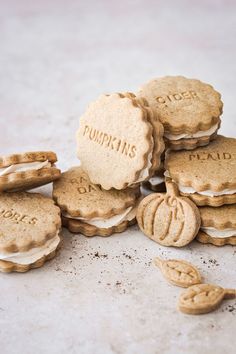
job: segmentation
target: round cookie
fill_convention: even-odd
[[[46,151],[40,151],[36,152],[29,152],[18,154],[14,154],[6,156],[0,156],[0,192],[5,191],[12,191],[10,192],[32,189],[51,182],[56,179],[60,177],[61,171],[53,164],[57,161],[57,157],[54,152]]]
[[[173,151],[168,151],[165,162],[166,174],[168,176],[178,185],[181,195],[187,196],[199,206],[209,206],[218,207],[225,204],[232,204],[236,203],[236,139],[222,136],[218,136],[216,140],[209,145],[205,147],[198,148],[193,151],[181,151],[177,152]]]
[[[96,235],[103,236],[109,236],[116,232],[123,232],[127,227],[135,222],[135,216],[136,206],[140,193],[139,188],[129,188],[121,191],[113,189],[108,191],[103,189],[98,185],[92,184],[87,174],[83,171],[82,167],[74,167],[63,173],[60,179],[53,184],[53,198],[61,209],[63,225],[67,227],[71,232],[82,233],[87,236],[92,236]]]
[[[77,136],[78,156],[81,162],[82,167],[90,177],[92,183],[101,185],[106,190],[113,188],[120,190],[141,182],[149,178],[159,166],[160,162],[160,157],[164,149],[163,134],[163,128],[157,117],[147,105],[145,100],[137,100],[134,95],[129,93],[122,94],[118,94],[104,95],[100,96],[95,102],[91,103],[85,113],[80,119],[80,124]]]
[[[198,210],[194,203],[189,200],[188,198],[180,197],[177,189],[175,185],[169,181],[166,182],[167,193],[163,194],[153,193],[143,199],[139,205],[136,216],[138,224],[143,233],[153,240],[162,245],[166,246],[183,247],[192,241],[198,233],[200,226],[200,215]]]
[[[232,245],[236,245],[236,203],[231,205],[226,205],[216,208],[205,206],[207,207],[200,207],[199,209],[202,221],[201,228],[197,236],[197,241],[204,243],[209,243],[213,244],[217,246],[222,246],[228,244]]]
[[[59,246],[60,242],[60,238],[59,233],[61,225],[60,210],[54,203],[52,199],[48,198],[36,193],[18,192],[14,193],[4,193],[0,194],[0,271],[5,272],[24,272],[32,268],[40,267],[48,260],[54,257]]]
[[[190,79],[180,76],[168,76],[152,80],[142,86],[137,96],[146,98],[151,108],[156,111],[164,127],[164,133],[165,141],[168,147],[174,150],[179,150],[183,149],[190,150],[200,146],[208,145],[210,141],[214,139],[220,126],[220,116],[222,113],[223,104],[221,100],[221,95],[210,85],[195,79]]]

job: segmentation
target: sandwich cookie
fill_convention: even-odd
[[[17,192],[15,193],[4,193],[0,194],[0,271],[5,272],[25,272],[32,268],[36,268],[40,267],[48,260],[54,257],[59,246],[60,242],[60,238],[59,233],[61,225],[60,210],[54,203],[52,199],[48,198],[36,193]]]
[[[54,152],[41,151],[36,152],[29,152],[18,154],[14,154],[6,156],[0,156],[0,191],[15,191],[28,190],[51,182],[56,179],[60,177],[61,171],[54,165],[58,158]]]
[[[190,79],[180,76],[168,76],[155,79],[142,86],[137,96],[146,98],[151,108],[155,110],[160,120],[164,126],[164,135],[167,146],[174,150],[178,150],[185,149],[190,150],[200,146],[205,146],[216,137],[220,124],[220,115],[222,114],[223,104],[221,100],[221,95],[210,85],[195,79]]]
[[[160,167],[148,181],[143,182],[142,186],[152,191],[157,192],[164,192],[166,191],[165,182],[165,178],[164,174],[165,170],[164,167],[164,163],[162,162],[160,166]]]
[[[209,207],[200,207],[199,209],[201,216],[202,223],[200,231],[197,237],[197,241],[204,243],[209,243],[213,244],[217,246],[222,246],[226,244],[236,245],[236,203],[231,205],[225,205],[217,208]]]
[[[170,177],[178,186],[181,195],[187,196],[193,200],[198,206],[209,206],[218,207],[225,204],[232,204],[236,203],[236,139],[222,136],[218,136],[216,140],[206,147],[202,147],[198,148],[193,151],[181,151],[177,152],[173,151],[168,151],[165,163],[166,170],[165,175]]]
[[[103,189],[108,190],[112,188],[120,190],[137,184],[149,178],[160,165],[160,156],[164,150],[163,133],[163,127],[156,115],[147,105],[146,100],[138,100],[133,94],[129,93],[122,94],[117,93],[109,95],[102,95],[94,102],[90,104],[87,110],[81,118],[79,129],[77,133],[78,156],[81,162],[81,166],[89,176],[92,183],[101,185]]]
[[[69,229],[69,231],[76,233],[81,233],[87,236],[109,236],[114,233],[122,232],[130,225],[135,224],[136,207],[140,193],[139,189],[131,188],[121,191],[112,189],[108,191],[103,189],[98,185],[92,184],[87,174],[83,171],[81,167],[74,167],[63,173],[60,179],[53,184],[53,197],[57,204],[61,209],[63,225]]]

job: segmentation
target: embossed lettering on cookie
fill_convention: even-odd
[[[169,76],[155,79],[142,86],[137,96],[146,98],[151,108],[155,110],[164,126],[164,136],[168,147],[174,150],[179,150],[183,149],[190,150],[200,146],[205,146],[217,136],[217,132],[220,126],[220,116],[222,113],[223,104],[221,100],[221,95],[210,85],[195,79],[190,79],[180,76],[173,77]]]
[[[165,175],[173,180],[177,184],[181,194],[190,198],[199,206],[204,206],[206,205],[216,207],[227,204],[232,204],[236,203],[236,139],[222,136],[218,136],[217,139],[207,146],[198,148],[193,151],[168,151],[165,163],[166,170]]]
[[[140,193],[139,188],[128,188],[124,190],[104,190],[98,185],[93,184],[90,180],[87,174],[83,171],[81,167],[74,167],[63,173],[60,179],[53,184],[53,197],[57,204],[61,209],[63,226],[67,227],[72,232],[77,233],[81,233],[87,236],[109,236],[115,233],[122,232],[135,223],[136,209],[138,204]]]
[[[56,179],[60,177],[61,173],[59,169],[55,165],[56,160],[57,162],[57,157],[55,153],[50,151],[37,151],[35,152],[28,152],[17,154],[13,154],[6,156],[0,156],[0,191],[16,191],[29,190],[37,187],[51,182]]]
[[[136,96],[130,93],[121,94],[101,95],[95,102],[91,103],[85,113],[80,119],[80,126],[77,134],[78,154],[82,166],[84,170],[89,176],[92,183],[101,185],[104,189],[108,190],[112,188],[123,189],[141,182],[149,178],[160,165],[160,157],[164,149],[163,134],[163,127],[156,115],[150,108],[145,100],[137,99]]]
[[[36,193],[18,192],[13,193],[0,193],[0,271],[5,272],[25,272],[32,268],[36,268],[40,267],[48,260],[54,257],[61,241],[59,233],[61,225],[60,210],[54,203],[52,199],[48,198]]]

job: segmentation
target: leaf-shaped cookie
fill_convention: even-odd
[[[190,287],[184,291],[181,295],[179,299],[178,306],[179,310],[185,313],[190,314],[202,314],[210,312],[214,310],[219,306],[223,299],[231,299],[236,297],[236,289],[224,289],[218,286],[213,285],[209,284],[198,284]]]
[[[201,283],[201,276],[199,272],[194,266],[187,262],[183,260],[177,260],[173,259],[169,260],[163,260],[157,257],[154,261],[155,265],[157,265],[160,269],[165,278],[171,283],[178,286],[183,287],[188,287],[192,285]]]

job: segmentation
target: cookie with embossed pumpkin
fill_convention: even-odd
[[[101,186],[93,184],[86,173],[80,166],[74,167],[63,173],[60,179],[53,184],[53,197],[57,204],[61,209],[63,225],[70,231],[74,233],[81,233],[87,236],[109,236],[115,233],[122,232],[129,226],[135,223],[135,219],[136,209],[140,193],[139,187],[135,188],[128,188],[124,190],[104,190]]]
[[[197,79],[192,79],[181,76],[167,76],[151,80],[142,86],[136,96],[146,98],[150,106],[157,114],[164,127],[164,136],[166,144],[170,149],[177,150],[185,149],[190,150],[200,146],[205,146],[217,136],[217,132],[220,126],[220,116],[222,113],[223,105],[220,93],[215,90],[212,86]]]
[[[14,192],[10,193],[0,193],[0,271],[5,272],[25,272],[30,269],[40,267],[48,260],[52,259],[55,255],[61,241],[60,233],[61,223],[60,210],[55,204],[52,199],[43,196],[37,193],[19,192]]]
[[[227,204],[236,204],[236,139],[222,136],[218,136],[217,139],[207,146],[198,148],[192,151],[168,151],[165,162],[165,166],[166,170],[165,174],[173,180],[178,186],[181,195],[187,196],[199,206],[207,206],[218,207]]]
[[[149,195],[142,200],[138,206],[136,218],[141,231],[147,236],[158,243],[164,246],[182,247],[190,243],[196,236],[199,230],[201,222],[199,210],[193,202],[188,198],[180,196],[176,185],[169,180],[166,180],[166,185],[167,193],[154,193]]]
[[[161,155],[164,151],[163,128],[156,113],[150,108],[146,100],[137,98],[133,93],[114,93],[109,95],[102,95],[95,101],[90,104],[85,112],[80,119],[79,128],[77,134],[77,154],[81,162],[81,166],[88,175],[92,183],[101,185],[103,189],[109,190],[113,188],[120,190],[137,185],[146,180],[158,169],[161,161]]]

